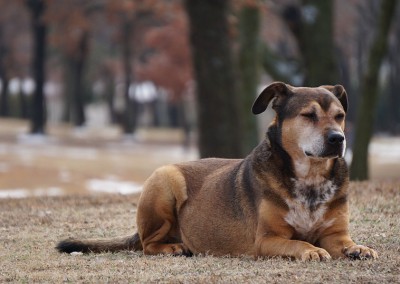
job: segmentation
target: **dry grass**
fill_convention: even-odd
[[[356,242],[373,246],[381,255],[377,261],[360,261],[338,260],[321,263],[315,262],[305,263],[283,259],[254,260],[250,258],[215,258],[211,256],[181,257],[143,256],[141,252],[129,252],[92,254],[75,256],[57,253],[54,248],[57,241],[68,236],[93,237],[106,237],[129,234],[135,232],[135,220],[137,195],[122,196],[118,195],[76,196],[0,200],[0,260],[0,282],[133,282],[152,282],[175,283],[180,282],[245,283],[289,283],[296,282],[319,283],[323,282],[342,283],[384,283],[400,281],[400,249],[399,245],[400,227],[400,183],[369,182],[371,183],[352,183],[351,188],[351,231]]]

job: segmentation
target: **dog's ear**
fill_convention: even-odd
[[[285,83],[281,82],[274,82],[265,88],[257,98],[254,103],[252,107],[252,110],[253,114],[259,114],[265,111],[267,108],[272,99],[276,98],[275,97],[288,94],[289,90],[288,86]]]
[[[348,99],[346,91],[342,85],[337,85],[333,86],[320,86],[322,87],[333,93],[338,99],[342,105],[345,112],[347,113],[348,107]]]

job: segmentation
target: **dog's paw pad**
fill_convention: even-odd
[[[360,245],[355,245],[348,247],[344,247],[343,252],[348,258],[353,259],[374,259],[378,258],[378,255],[376,251],[366,246]]]

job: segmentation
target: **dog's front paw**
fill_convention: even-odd
[[[331,258],[330,254],[325,250],[321,248],[317,248],[313,249],[309,249],[303,252],[301,255],[300,259],[303,261],[315,260],[316,261],[323,261],[330,260]]]
[[[349,247],[345,247],[342,252],[343,252],[345,256],[349,257],[351,259],[374,259],[378,258],[378,255],[376,251],[366,246],[360,245],[354,245]]]
[[[182,243],[179,243],[175,244],[171,244],[168,246],[167,244],[166,250],[166,254],[170,254],[174,256],[192,256],[192,254],[188,248],[187,247],[187,246]]]

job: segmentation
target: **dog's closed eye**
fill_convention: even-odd
[[[343,113],[339,113],[341,114],[337,114],[335,117],[335,120],[340,121],[344,119],[345,115]]]
[[[317,120],[317,116],[315,112],[306,112],[308,113],[303,113],[300,115],[310,120],[316,121]]]

